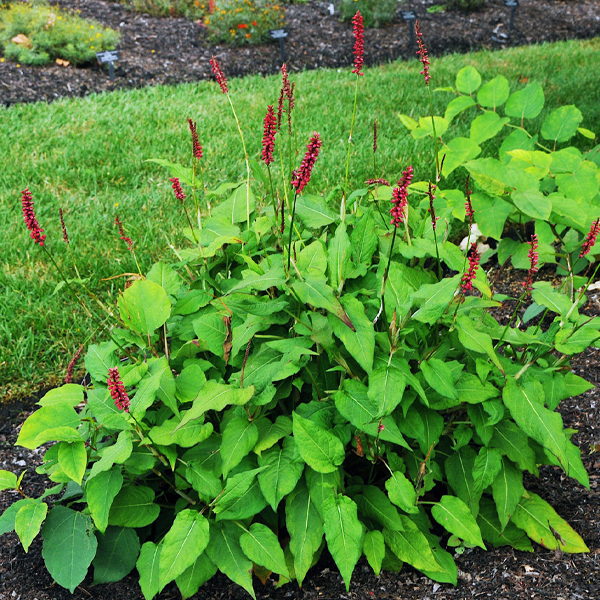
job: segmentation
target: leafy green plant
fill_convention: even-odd
[[[114,49],[119,40],[118,32],[102,26],[96,22],[82,19],[74,14],[63,11],[44,2],[37,2],[32,5],[21,2],[14,2],[5,10],[0,11],[0,43],[6,58],[25,64],[41,65],[57,59],[65,60],[76,65],[87,63],[95,60],[96,52]]]
[[[474,248],[468,256],[436,231],[452,211],[436,204],[435,184],[428,182],[426,203],[407,203],[421,192],[408,165],[395,188],[378,178],[349,194],[340,214],[337,194],[325,199],[309,186],[313,168],[319,169],[320,136],[314,133],[300,165],[290,173],[289,163],[295,161],[293,119],[288,129],[269,105],[265,121],[262,158],[268,169],[245,156],[254,176],[206,190],[196,126],[191,122],[192,166],[155,159],[170,171],[175,196],[187,215],[186,246],[175,250],[177,263],[159,262],[125,286],[116,301],[117,325],[107,330],[107,341],[89,346],[84,361],[91,383],[86,387],[69,383],[46,394],[21,429],[17,443],[31,449],[54,440],[38,470],[56,484],[38,499],[23,497],[0,516],[0,532],[16,530],[26,550],[41,529],[46,566],[59,584],[73,591],[93,566],[95,583],[118,580],[137,567],[144,598],[151,599],[173,579],[186,599],[219,570],[254,596],[251,575],[279,577],[279,585],[302,580],[325,548],[331,553],[348,588],[354,567],[363,553],[375,571],[400,569],[405,561],[436,581],[456,584],[457,571],[451,554],[442,547],[510,546],[531,552],[531,541],[568,552],[587,552],[584,541],[541,497],[523,488],[523,471],[537,475],[539,464],[557,465],[584,485],[590,485],[578,451],[556,410],[561,400],[592,387],[569,370],[569,359],[600,339],[600,322],[580,314],[586,286],[573,299],[547,282],[532,283],[537,268],[536,237],[530,242],[528,277],[521,301],[530,295],[556,317],[548,328],[501,326],[489,311],[504,299],[491,291]],[[46,238],[33,210],[32,195],[25,189],[21,200],[30,237],[47,253]],[[0,489],[20,491],[22,475],[1,471]],[[227,81],[214,58],[212,66],[222,90],[231,104]],[[135,252],[135,243],[118,220],[120,238]],[[186,192],[192,195],[197,219],[188,215]],[[98,303],[87,304],[85,287],[79,300],[94,313]],[[477,213],[467,198],[465,212],[476,219]],[[275,151],[285,155],[276,168]]]
[[[542,86],[536,82],[529,83],[521,89],[511,93],[508,80],[500,75],[482,85],[482,78],[474,67],[467,66],[458,73],[454,87],[441,90],[455,95],[448,104],[444,116],[434,116],[440,155],[443,159],[442,175],[447,185],[438,187],[438,202],[452,213],[450,218],[465,219],[463,191],[452,187],[457,173],[465,169],[477,188],[471,199],[477,215],[477,225],[484,236],[497,242],[498,261],[502,264],[509,259],[516,268],[528,268],[528,235],[534,230],[538,236],[540,266],[546,263],[557,263],[561,274],[582,272],[588,268],[596,251],[580,256],[585,237],[600,212],[599,177],[600,145],[583,153],[577,148],[567,144],[578,134],[582,140],[595,140],[595,133],[580,127],[584,116],[575,105],[562,106],[551,112],[543,121],[536,119],[542,110],[545,100]],[[400,119],[416,140],[433,136],[430,116],[416,120],[401,113]],[[470,136],[450,138],[451,128],[459,121],[470,123]],[[489,140],[502,139],[496,155],[486,156],[485,148]]]
[[[449,0],[447,4],[451,8],[457,9],[465,11],[470,11],[477,10],[481,8],[486,5],[487,0]]]
[[[127,0],[127,4],[137,11],[157,16],[182,16],[191,19],[198,19],[203,18],[210,10],[209,0]]]
[[[240,45],[264,42],[268,37],[268,30],[283,26],[284,18],[283,8],[276,2],[269,0],[218,0],[214,11],[206,16],[203,21],[212,40]]]
[[[397,1],[393,0],[342,0],[339,7],[340,15],[343,21],[350,21],[358,10],[360,12],[364,20],[365,27],[380,27],[389,23],[394,19],[396,13]]]

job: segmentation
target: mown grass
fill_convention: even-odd
[[[59,225],[58,208],[64,209],[73,249],[80,272],[91,278],[89,285],[108,297],[123,285],[123,279],[99,280],[136,270],[131,254],[127,252],[113,225],[117,211],[135,243],[140,266],[146,271],[158,257],[171,258],[169,244],[181,242],[178,232],[184,221],[178,204],[173,198],[166,170],[144,160],[158,157],[189,164],[190,146],[186,117],[197,119],[199,136],[204,149],[207,186],[213,188],[223,181],[241,181],[245,172],[241,147],[229,105],[214,82],[158,87],[67,100],[0,109],[0,135],[4,165],[0,172],[0,305],[0,399],[33,391],[62,378],[74,349],[94,336],[93,326],[64,290],[54,293],[59,279],[44,253],[29,240],[20,211],[20,190],[29,187],[34,196],[38,218],[47,236],[47,248],[73,275]],[[379,121],[378,173],[394,181],[406,165],[413,164],[418,178],[432,176],[432,145],[423,139],[415,143],[399,121],[398,112],[421,117],[429,112],[418,61],[369,68],[361,79],[349,190],[372,175],[372,125],[375,118]],[[499,74],[507,76],[514,90],[532,80],[541,82],[547,98],[543,115],[560,105],[575,103],[585,116],[582,126],[600,133],[600,106],[597,101],[597,67],[600,57],[600,39],[443,57],[432,62],[433,87],[451,86],[460,67],[474,65],[486,81]],[[309,188],[313,193],[329,191],[344,180],[346,148],[354,93],[354,79],[349,69],[309,72],[291,75],[297,86],[296,120],[300,153],[313,130],[321,132],[324,147]],[[280,83],[278,77],[254,77],[230,81],[230,90],[245,132],[250,155],[259,157],[265,105],[276,102]],[[438,115],[450,98],[442,91],[433,95]],[[590,140],[579,139],[582,148],[590,147]],[[466,118],[458,126],[467,132]]]

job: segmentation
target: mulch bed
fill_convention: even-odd
[[[195,81],[211,78],[209,58],[216,55],[227,76],[241,76],[255,73],[268,74],[277,72],[281,62],[278,43],[236,48],[207,44],[206,31],[194,22],[179,18],[157,18],[135,13],[116,2],[101,0],[61,0],[61,8],[81,10],[81,17],[94,19],[121,32],[120,59],[116,66],[116,81],[109,82],[106,69],[94,64],[84,68],[54,66],[32,67],[8,62],[0,63],[0,105],[83,96],[93,92]],[[455,11],[428,13],[426,9],[433,4],[433,0],[412,0],[408,3],[421,21],[424,36],[431,55],[485,48],[496,49],[510,46],[579,38],[588,38],[600,35],[600,0],[522,0],[515,14],[513,31],[509,32],[509,10],[502,0],[489,0],[485,8],[471,13]],[[304,5],[291,5],[287,8],[286,25],[289,35],[285,43],[287,64],[292,71],[325,67],[347,67],[352,61],[353,36],[351,24],[340,22],[338,17],[329,14],[328,3],[313,0]],[[415,56],[415,48],[410,45],[407,24],[399,17],[389,26],[365,31],[365,61],[367,65]]]

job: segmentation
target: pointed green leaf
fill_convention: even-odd
[[[335,471],[343,462],[345,454],[344,447],[338,437],[333,433],[325,429],[308,419],[305,419],[296,412],[293,412],[293,434],[297,441],[297,447],[304,461],[316,471],[326,473]]]
[[[217,571],[217,566],[212,563],[204,551],[195,561],[192,565],[185,570],[176,580],[177,586],[184,600],[196,594],[201,586],[215,575]]]
[[[420,367],[425,379],[431,388],[446,398],[457,399],[458,397],[453,381],[452,373],[449,367],[442,361],[432,357],[429,361],[422,361]]]
[[[111,469],[114,464],[122,464],[130,457],[133,450],[133,445],[131,439],[131,433],[128,431],[121,431],[115,444],[106,447],[101,450],[101,458],[93,466],[88,478],[88,482],[102,472]]]
[[[449,122],[453,120],[453,118],[461,112],[471,107],[476,105],[475,101],[469,96],[458,96],[449,102],[445,112],[444,117]]]
[[[242,549],[245,555],[256,564],[262,566],[271,571],[279,574],[288,577],[289,573],[283,551],[275,533],[265,525],[258,523],[254,523],[249,530],[241,534],[239,541]]]
[[[501,119],[496,112],[489,111],[478,116],[472,121],[470,131],[470,137],[471,141],[479,145],[485,141],[494,137],[502,130],[504,126],[510,119],[506,117]]]
[[[221,448],[221,455],[223,463],[222,468],[223,475],[226,479],[228,473],[251,451],[258,440],[258,430],[254,422],[250,421],[246,418],[233,418],[227,424],[223,432]]]
[[[151,488],[144,486],[129,486],[121,489],[113,501],[110,509],[108,523],[111,525],[136,528],[148,525],[155,521],[160,512],[160,506],[153,502],[155,494]]]
[[[332,288],[326,284],[323,280],[313,277],[308,277],[303,281],[298,281],[293,284],[292,288],[304,304],[308,304],[316,308],[320,308],[326,310],[340,319],[342,322],[355,331],[353,324],[336,297]]]
[[[189,461],[186,470],[186,478],[191,484],[193,489],[197,491],[201,499],[206,502],[210,502],[220,494],[222,490],[222,484],[220,479],[214,475],[212,471],[203,467],[201,461]]]
[[[478,510],[478,503],[482,493],[476,487],[473,477],[473,472],[475,460],[475,453],[469,446],[465,446],[450,456],[445,462],[445,469],[448,482],[458,497],[469,506],[472,514],[476,517]]]
[[[263,451],[271,447],[282,438],[292,433],[292,419],[284,415],[280,415],[276,419],[274,423],[265,417],[259,419],[255,422],[259,432],[259,438],[253,450],[259,457]]]
[[[332,288],[339,290],[351,268],[351,252],[352,248],[350,238],[347,233],[345,223],[340,223],[337,228],[335,235],[330,241],[328,245],[328,255],[329,281]]]
[[[53,389],[48,392],[36,403],[41,406],[50,406],[50,405],[64,402],[69,404],[74,407],[84,401],[84,387],[76,384],[66,384],[58,388]]]
[[[411,513],[417,513],[418,509],[416,505],[416,492],[414,486],[406,477],[403,473],[397,471],[391,473],[391,477],[384,483],[390,500],[397,506],[406,512]]]
[[[510,522],[503,528],[498,519],[494,503],[488,498],[483,497],[481,500],[480,511],[477,520],[482,536],[485,541],[490,543],[495,547],[499,547],[508,545],[513,547],[518,550],[532,552],[533,548],[529,539],[523,531]]]
[[[140,575],[140,587],[144,596],[145,600],[151,600],[160,592],[159,581],[159,576],[160,552],[161,546],[150,542],[145,542],[141,548],[140,554],[136,564],[136,567]]]
[[[472,202],[475,213],[477,216],[477,224],[484,235],[497,240],[501,239],[505,223],[512,209],[511,205],[507,201],[500,197],[494,196],[479,192],[472,195]],[[497,193],[503,193],[504,187],[500,183],[500,188]]]
[[[16,489],[17,485],[17,476],[13,473],[9,471],[4,470],[0,470],[0,491],[8,489]]]
[[[341,487],[341,480],[339,471],[335,471],[330,473],[318,473],[306,465],[305,474],[305,478],[311,499],[320,515],[323,516],[322,507],[325,501],[331,496],[337,494]]]
[[[406,376],[397,368],[393,365],[379,367],[370,373],[369,378],[368,396],[370,400],[375,402],[377,406],[377,417],[385,416],[391,414],[401,401],[406,384]]]
[[[15,517],[15,531],[19,537],[26,553],[27,553],[31,543],[38,534],[48,511],[48,506],[45,502],[27,503],[20,508]]]
[[[483,447],[475,460],[473,470],[473,477],[475,481],[475,491],[484,491],[494,480],[502,468],[502,457],[499,449]]]
[[[244,471],[228,478],[226,484],[223,494],[218,499],[214,509],[215,514],[219,514],[227,509],[231,506],[250,489],[258,473],[265,469],[262,467],[254,470]]]
[[[112,503],[122,486],[123,482],[123,478],[120,472],[114,468],[110,470],[102,472],[92,479],[87,481],[85,488],[85,492],[88,505],[91,515],[98,530],[102,533],[104,533],[108,524],[108,517]]]
[[[355,263],[359,264],[363,263],[368,265],[378,245],[378,239],[375,227],[375,223],[372,210],[367,210],[363,216],[358,220],[351,234],[351,242],[352,256]]]
[[[420,287],[418,291],[413,294],[414,300],[422,300],[420,308],[411,316],[418,321],[429,324],[434,324],[444,313],[448,305],[452,300],[457,289],[460,279],[460,274],[450,278],[445,278],[439,282],[434,284],[425,284]]]
[[[386,528],[392,531],[401,531],[403,526],[398,511],[392,504],[385,493],[375,486],[365,486],[360,493],[355,498],[361,513],[373,519]]]
[[[379,577],[385,553],[385,543],[383,535],[380,531],[376,530],[366,532],[363,543],[363,552],[365,555],[376,576]]]
[[[462,539],[469,544],[481,547],[485,550],[486,548],[481,537],[481,533],[477,524],[471,513],[469,508],[463,501],[458,498],[453,496],[446,495],[441,498],[439,503],[435,504],[432,508],[431,513],[434,519],[444,527],[448,531]]]
[[[505,108],[506,116],[515,117],[519,119],[533,119],[539,115],[544,105],[545,101],[544,93],[541,85],[537,82],[533,82],[522,89],[510,95],[507,101]]]
[[[75,589],[83,580],[96,553],[97,543],[90,517],[62,506],[56,506],[48,514],[42,530],[43,542],[42,554],[47,568],[54,580],[60,585],[68,589],[73,593]]]
[[[312,229],[316,229],[334,222],[336,218],[336,214],[330,210],[324,198],[307,194],[303,194],[296,199],[296,213],[307,227]]]
[[[171,310],[171,304],[165,290],[159,285],[149,280],[137,280],[118,297],[117,304],[119,308],[121,318],[127,327],[132,329],[144,337],[148,337],[169,318]]]
[[[550,113],[545,119],[540,131],[542,137],[547,140],[551,140],[557,143],[565,142],[572,138],[577,132],[579,125],[583,119],[583,115],[575,105],[568,105],[562,106]]]
[[[98,549],[93,562],[94,572],[94,584],[119,581],[133,570],[139,557],[140,545],[137,533],[132,528],[109,527],[104,535],[98,536]]]
[[[461,69],[456,76],[455,86],[458,91],[462,93],[471,95],[478,89],[481,84],[481,77],[477,69],[471,66],[468,66]]]
[[[80,423],[80,417],[69,403],[64,402],[43,407],[34,412],[25,422],[22,426],[15,444],[31,449],[35,448],[48,441],[82,441],[76,430]]]
[[[460,341],[466,349],[479,353],[486,354],[503,374],[504,371],[499,359],[493,347],[491,337],[487,334],[477,330],[475,323],[471,319],[465,315],[459,315],[456,320],[456,326]]]
[[[296,461],[296,449],[292,438],[286,438],[292,443],[284,444],[283,450],[277,446],[266,451],[259,458],[259,467],[268,467],[258,475],[258,479],[262,493],[275,513],[280,502],[285,497],[293,491],[303,472],[304,463]]]
[[[87,453],[83,440],[76,442],[59,442],[58,461],[60,467],[68,477],[77,483],[81,484],[87,465]]]
[[[510,93],[510,88],[508,80],[504,76],[500,75],[483,85],[479,90],[477,96],[477,102],[482,106],[494,110],[506,102]]]
[[[141,420],[144,416],[148,408],[155,402],[158,389],[159,389],[164,374],[168,367],[166,367],[153,374],[147,375],[141,382],[135,394],[131,399],[130,406],[130,412],[136,419]]]
[[[519,469],[509,460],[503,457],[501,469],[494,480],[492,487],[492,491],[497,513],[502,529],[506,527],[512,516],[521,498],[525,491],[523,484],[523,472]]]

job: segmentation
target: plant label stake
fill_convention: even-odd
[[[328,7],[330,14],[330,15],[334,15],[335,11],[335,5],[333,3],[329,3],[329,7]]]
[[[269,32],[271,39],[278,40],[280,49],[281,56],[281,60],[282,64],[285,63],[285,58],[284,39],[288,37],[288,32],[284,29],[272,29],[274,30],[269,30]]]
[[[109,79],[111,82],[115,80],[114,75],[114,62],[120,60],[119,51],[105,51],[96,53],[96,56],[99,63],[102,64],[108,63],[109,73]]]
[[[402,17],[407,23],[409,31],[409,43],[411,47],[414,46],[415,40],[414,35],[414,24],[416,20],[416,15],[414,11],[408,10],[410,11],[402,11],[401,13]]]
[[[514,23],[514,15],[516,8],[519,4],[518,0],[505,0],[504,2],[505,6],[510,7],[509,33],[509,36],[512,32]]]

